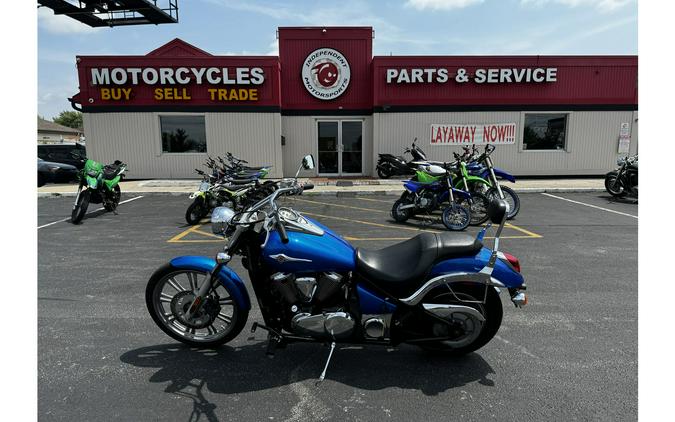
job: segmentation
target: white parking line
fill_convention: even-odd
[[[577,204],[582,205],[593,208],[599,209],[605,211],[638,219],[638,216],[609,209],[590,204],[577,201],[550,194],[546,193],[542,193],[542,195],[558,199]]]
[[[63,222],[70,220],[70,217],[63,219],[45,224],[41,226],[38,226],[37,229],[39,229],[53,225],[58,223]],[[119,205],[133,201],[137,199],[143,198],[143,196],[137,196],[124,201],[119,202],[118,206]],[[87,215],[100,211],[104,209],[105,208],[101,207],[86,214]]]

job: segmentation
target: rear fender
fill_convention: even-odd
[[[403,182],[404,184],[404,188],[409,191],[415,193],[413,192],[417,192],[421,187],[420,185],[408,180]]]
[[[219,272],[218,277],[221,284],[226,287],[239,307],[244,310],[250,310],[251,306],[250,299],[245,285],[241,278],[234,271],[228,267],[224,266]],[[195,270],[205,272],[210,272],[216,264],[214,259],[203,256],[182,256],[174,258],[170,261],[170,265],[177,269],[184,269]]]
[[[469,256],[453,258],[440,262],[433,266],[430,272],[430,278],[445,274],[466,272],[464,273],[478,273],[486,266],[492,253],[490,249],[484,247],[474,256]],[[494,267],[491,277],[507,288],[518,288],[522,286],[524,282],[522,275],[514,270],[508,265],[499,259],[496,259]]]

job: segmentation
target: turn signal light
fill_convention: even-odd
[[[507,253],[504,253],[504,256],[517,272],[521,273],[521,269],[519,261],[516,257]]]

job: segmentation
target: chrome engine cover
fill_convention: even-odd
[[[311,315],[307,313],[302,313],[295,315],[292,319],[291,324],[294,331],[298,333],[320,338],[330,338],[335,340],[344,339],[348,337],[352,334],[355,323],[350,314],[340,311],[315,315]]]

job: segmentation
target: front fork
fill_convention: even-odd
[[[499,182],[494,172],[493,165],[493,164],[490,157],[486,157],[485,161],[489,172],[492,184],[496,187],[500,199],[504,200],[505,196],[502,190]]]
[[[83,185],[81,182],[78,187],[77,193],[75,199],[73,206],[73,208],[74,210],[77,206],[80,195],[82,190]]]
[[[186,314],[186,318],[190,318],[199,311],[209,293],[216,288],[218,281],[218,275],[222,268],[230,262],[233,257],[228,253],[232,251],[240,237],[244,229],[243,226],[237,226],[237,230],[235,230],[223,252],[219,252],[216,256],[216,264],[209,273],[207,273],[205,280],[199,288],[196,296]]]

